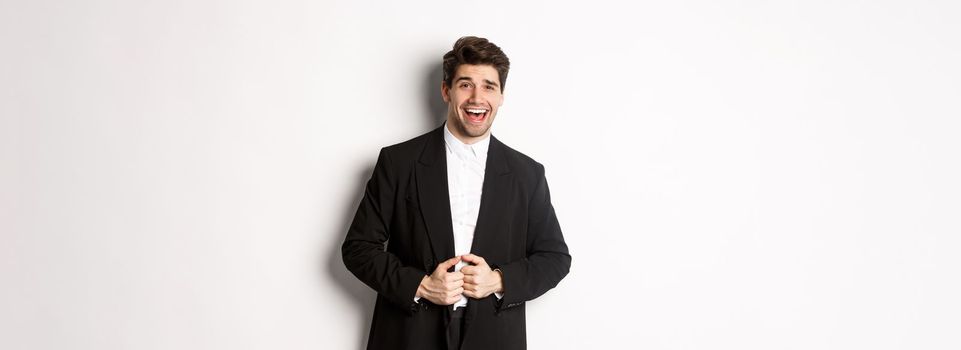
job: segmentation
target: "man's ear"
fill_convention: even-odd
[[[449,88],[447,85],[446,81],[442,81],[441,87],[441,91],[443,99],[445,103],[449,103],[450,101],[449,92]]]

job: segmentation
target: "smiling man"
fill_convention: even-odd
[[[367,349],[526,349],[525,303],[555,287],[568,274],[571,259],[553,208],[542,165],[491,136],[490,128],[503,101],[503,93],[510,62],[499,47],[480,37],[462,37],[443,58],[444,77],[440,91],[448,107],[446,122],[439,128],[405,142],[382,149],[342,248],[344,263],[354,275],[378,293]]]
[[[461,63],[456,69],[453,76],[446,79],[442,84],[442,93],[444,100],[449,106],[448,116],[449,130],[456,138],[466,144],[473,144],[488,138],[492,124],[498,108],[503,104],[503,97],[498,69],[490,65]],[[506,67],[503,71],[506,75]]]

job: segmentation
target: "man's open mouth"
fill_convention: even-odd
[[[466,115],[469,122],[474,123],[482,123],[486,118],[490,110],[483,108],[465,108]]]

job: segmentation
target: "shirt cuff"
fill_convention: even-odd
[[[498,292],[494,292],[494,294],[498,301],[502,299],[503,297],[503,293]],[[492,271],[494,271],[500,275],[503,284],[503,272],[498,268],[496,268]]]

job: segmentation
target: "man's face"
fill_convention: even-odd
[[[447,122],[450,126],[451,132],[463,142],[469,144],[476,142],[488,135],[498,108],[503,104],[503,97],[499,80],[499,74],[492,65],[477,65],[461,64],[456,70],[450,87],[444,82],[442,86],[442,93],[444,101],[448,103],[448,111]]]

